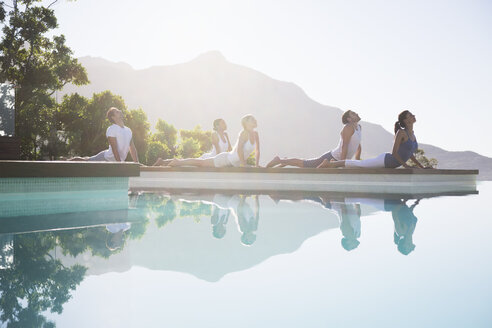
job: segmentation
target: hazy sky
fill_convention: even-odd
[[[492,120],[492,0],[385,0],[290,1],[256,0],[239,1],[203,0],[158,1],[140,0],[79,0],[75,2],[62,1],[55,6],[59,22],[59,33],[65,34],[68,44],[78,57],[89,55],[127,63],[138,69],[158,65],[170,65],[188,61],[206,51],[218,50],[231,62],[254,68],[276,79],[293,82],[303,88],[310,97],[320,103],[358,111],[364,120],[380,124],[391,131],[397,115],[402,109],[409,109],[416,114],[418,121],[415,128],[419,141],[432,144],[450,150],[473,150],[492,158],[492,133],[489,124]]]

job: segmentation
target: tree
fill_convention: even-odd
[[[145,159],[145,164],[150,165],[151,165],[156,162],[158,158],[160,158],[167,159],[172,158],[171,151],[166,145],[159,141],[151,141],[148,145],[146,154]]]
[[[180,157],[185,158],[195,158],[199,157],[202,153],[200,149],[200,142],[193,138],[186,138],[184,139],[183,139],[178,147],[177,152]]]
[[[171,157],[174,157],[176,149],[177,136],[177,132],[176,128],[172,125],[161,119],[159,119],[155,127],[156,131],[152,136],[152,141],[158,141],[167,146],[167,147],[171,152]]]
[[[65,36],[48,36],[57,26],[57,21],[53,9],[48,6],[38,5],[42,0],[14,0],[12,6],[7,6],[4,2],[0,3],[0,19],[3,24],[2,35],[0,45],[0,81],[8,81],[16,85],[15,105],[16,111],[16,135],[21,139],[21,157],[28,159],[38,159],[41,155],[41,146],[47,142],[54,126],[49,124],[53,118],[55,102],[52,95],[68,83],[79,85],[88,84],[88,78],[85,70],[72,55],[71,49],[65,45]],[[11,7],[10,11],[6,13],[6,7]]]
[[[132,130],[133,136],[133,140],[141,161],[145,161],[150,135],[150,125],[147,119],[147,115],[143,110],[139,108],[139,109],[130,110],[126,113],[125,118],[125,124]]]
[[[63,312],[63,306],[71,297],[71,293],[83,279],[87,268],[80,265],[74,265],[70,267],[66,267],[58,260],[52,257],[49,253],[56,245],[56,239],[53,233],[15,235],[14,240],[14,251],[15,257],[13,265],[9,268],[0,270],[0,322],[7,323],[6,327],[54,327],[54,323],[46,320],[42,313],[48,310],[54,313],[59,313]]]
[[[197,125],[193,130],[180,130],[180,135],[182,140],[184,140],[190,138],[196,140],[199,144],[200,149],[200,153],[198,156],[208,151],[212,148],[212,143],[211,139],[212,135],[211,131],[203,131],[200,126],[201,125]]]

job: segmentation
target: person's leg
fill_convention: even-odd
[[[265,166],[268,168],[272,168],[278,166],[290,166],[303,167],[304,160],[295,158],[288,158],[282,159],[278,156],[276,156]]]
[[[293,166],[303,168],[307,167],[308,168],[315,168],[319,166],[325,159],[329,161],[334,158],[333,157],[330,152],[328,152],[317,158],[310,159],[304,160],[306,159],[292,158],[286,158],[282,159],[277,156],[271,161],[267,165],[266,167],[274,167],[278,165],[283,166]]]
[[[105,149],[97,154],[86,159],[88,161],[107,161],[105,157]]]
[[[346,160],[338,161],[330,161],[326,159],[316,168],[330,168],[345,167]]]
[[[169,159],[163,160],[162,158],[158,158],[158,160],[152,165],[155,166],[168,166],[169,164],[172,160],[173,159]]]
[[[67,160],[69,161],[88,161],[88,157],[74,157],[69,159]]]
[[[317,158],[310,159],[306,160],[303,161],[303,166],[301,167],[310,168],[316,168],[320,166],[324,161],[329,162],[334,159],[336,159],[332,156],[331,151],[330,151]]]
[[[213,158],[203,159],[195,159],[192,158],[188,159],[173,159],[167,164],[170,166],[186,166],[205,167],[215,167]]]
[[[381,154],[377,156],[378,157],[362,160],[346,160],[345,162],[345,166],[348,167],[371,168],[385,168],[384,159],[386,155],[387,154]]]

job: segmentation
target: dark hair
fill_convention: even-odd
[[[348,110],[344,112],[342,116],[342,122],[343,124],[347,124],[348,122],[348,116],[353,112],[350,110]]]
[[[115,122],[112,117],[113,116],[115,111],[118,110],[116,107],[112,107],[107,111],[106,115],[107,119],[112,123],[116,123]]]
[[[219,119],[215,119],[213,123],[213,130],[216,131],[217,131],[217,129],[221,121],[223,121],[223,119],[221,118],[217,118]]]
[[[398,120],[399,121],[395,122],[394,131],[395,135],[400,129],[405,129],[406,127],[404,121],[409,113],[411,113],[407,110],[403,110],[398,116]]]

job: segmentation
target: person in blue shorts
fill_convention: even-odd
[[[275,167],[294,166],[304,168],[317,168],[323,161],[340,160],[351,159],[355,156],[356,159],[360,159],[361,151],[361,127],[359,123],[360,119],[359,115],[355,111],[347,110],[342,116],[342,122],[344,126],[341,131],[339,143],[336,148],[316,158],[310,159],[288,158],[281,158],[277,156],[268,163],[266,167]]]

